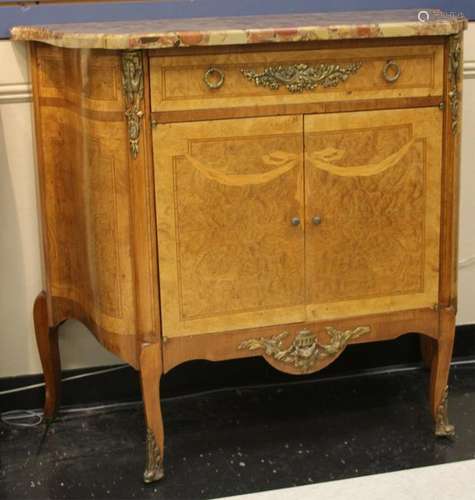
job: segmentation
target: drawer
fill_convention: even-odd
[[[163,56],[153,54],[150,58],[152,112],[162,112],[264,106],[276,106],[350,100],[422,97],[443,95],[443,45],[427,45],[413,46],[389,46],[357,48],[252,52]]]

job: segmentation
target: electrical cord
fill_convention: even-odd
[[[285,386],[325,382],[348,379],[405,372],[409,372],[421,370],[421,365],[417,364],[410,366],[395,366],[378,369],[363,370],[349,374],[324,377],[320,379],[297,380],[293,382],[286,382]],[[128,402],[94,405],[78,407],[62,408],[59,414],[59,418],[62,422],[79,416],[83,417],[92,415],[98,412],[107,412],[143,407],[143,401]],[[40,408],[35,410],[11,410],[0,414],[0,421],[12,427],[37,427],[43,423],[43,412]],[[234,387],[225,387],[216,389],[212,389],[190,394],[161,398],[162,402],[178,400],[197,398],[230,391],[236,392],[254,390],[273,388],[281,385],[280,382],[265,384],[258,384]],[[452,367],[471,365],[475,365],[475,359],[469,359],[467,360],[456,360],[451,363]],[[24,421],[29,419],[33,420],[32,422]],[[99,372],[94,372],[90,374],[96,374]],[[71,376],[67,378],[71,381]]]
[[[129,367],[129,364],[122,364],[113,367],[94,371],[76,375],[68,377],[61,379],[62,382],[70,381],[88,377],[91,376],[105,373],[115,371]],[[10,394],[27,390],[44,386],[46,384],[43,382],[40,383],[23,386],[8,390],[0,391],[0,396]]]
[[[98,412],[123,410],[142,406],[143,401],[135,401],[131,402],[115,403],[89,406],[66,408],[62,408],[59,414],[61,422],[63,421],[75,418],[80,414],[82,416],[88,416],[88,414],[94,414]],[[37,427],[44,421],[42,409],[36,409],[34,410],[13,410],[4,412],[0,414],[0,420],[6,424],[15,427]],[[28,422],[29,418],[33,422]]]
[[[30,427],[36,427],[42,424],[44,419],[42,410],[12,410],[10,411],[0,413],[0,421],[10,426],[27,428]],[[76,380],[96,375],[115,371],[126,368],[130,365],[125,364],[76,375],[71,376],[61,379],[62,382]],[[33,384],[8,390],[0,391],[0,396],[28,390],[44,386],[44,382],[41,383]],[[72,413],[76,411],[84,412],[87,408],[63,410],[61,413]],[[105,408],[106,404],[99,407],[95,407],[91,409]],[[16,422],[16,420],[21,420],[20,422]],[[121,404],[119,402],[116,406]]]

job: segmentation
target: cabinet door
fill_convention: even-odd
[[[171,337],[305,320],[304,290],[303,121],[301,116],[267,118],[222,120],[158,125],[154,132],[154,140],[160,283],[164,335]]]
[[[442,139],[442,113],[436,108],[340,113],[306,116],[304,124],[306,213],[306,296],[308,320],[341,317],[432,306],[438,302],[438,290]]]

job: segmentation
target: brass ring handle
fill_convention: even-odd
[[[388,60],[390,61],[387,61],[383,68],[383,75],[386,81],[390,83],[392,83],[396,82],[399,78],[401,74],[401,70],[399,65],[393,60]]]
[[[217,89],[221,87],[223,85],[224,81],[224,72],[221,70],[217,68],[213,67],[210,67],[205,73],[203,77],[204,81],[209,88],[212,89]],[[210,79],[213,75],[217,75],[218,79],[215,81],[210,80]]]

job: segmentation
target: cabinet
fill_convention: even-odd
[[[383,12],[204,20],[146,21],[137,26],[112,23],[13,28],[13,39],[31,42],[31,52],[46,282],[34,306],[36,335],[46,383],[45,418],[53,419],[59,406],[60,372],[57,327],[70,317],[82,321],[105,347],[140,371],[147,429],[146,483],[163,477],[164,436],[160,405],[160,377],[189,359],[221,360],[261,355],[277,369],[296,375],[318,371],[334,361],[349,344],[389,340],[409,332],[419,332],[424,362],[431,368],[429,403],[438,437],[454,434],[447,415],[447,382],[455,329],[458,202],[458,169],[460,152],[462,36],[467,21],[435,11],[427,23],[417,22],[417,11]]]

